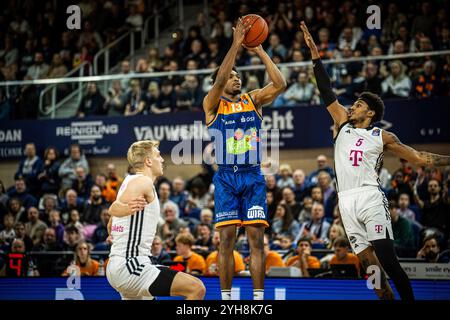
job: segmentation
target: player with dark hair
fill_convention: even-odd
[[[385,271],[393,281],[402,300],[413,300],[414,296],[409,279],[398,261],[394,248],[392,226],[386,198],[380,187],[378,174],[385,150],[418,166],[444,166],[450,164],[450,157],[424,152],[417,151],[412,148],[401,143],[395,134],[386,131],[374,126],[374,123],[382,119],[384,111],[383,101],[375,94],[364,91],[348,110],[339,103],[332,89],[329,77],[321,61],[316,45],[304,22],[299,26],[304,34],[305,41],[311,52],[314,72],[320,93],[325,104],[334,121],[333,135],[335,144],[334,153],[336,176],[336,185],[338,192],[340,212],[345,229],[352,247],[362,263],[365,271],[370,266],[377,266]],[[374,288],[380,299],[394,299],[394,295],[384,273],[381,271],[381,288]]]
[[[215,193],[215,226],[220,232],[220,244],[218,261],[220,281],[222,292],[222,299],[227,300],[231,299],[231,288],[234,271],[233,251],[235,244],[237,226],[243,225],[246,229],[250,247],[250,271],[253,282],[255,300],[262,300],[264,295],[265,258],[264,253],[264,228],[268,227],[265,180],[260,168],[261,158],[260,132],[262,121],[262,106],[270,103],[286,89],[286,81],[282,74],[261,46],[246,49],[255,52],[265,65],[271,82],[261,89],[254,90],[246,94],[241,94],[242,81],[234,66],[237,53],[243,44],[245,36],[250,27],[240,18],[233,32],[233,42],[219,69],[212,76],[214,83],[203,102],[206,123],[210,133],[214,140],[215,156],[219,168],[214,177]]]

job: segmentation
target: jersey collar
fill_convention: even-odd
[[[228,102],[236,102],[236,103],[241,101],[241,96],[239,96],[239,97],[236,101],[232,101],[232,100],[224,96],[221,96],[220,98],[227,101]]]

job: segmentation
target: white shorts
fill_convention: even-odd
[[[372,186],[364,186],[364,187],[343,191],[338,193],[339,203],[339,207],[342,221],[350,243],[354,252],[358,254],[371,245],[371,241],[389,238],[393,240],[393,234],[390,214],[388,208],[388,203],[385,195],[380,188]]]
[[[153,296],[149,293],[149,288],[159,275],[161,271],[158,266],[153,264],[148,256],[143,256],[128,258],[116,256],[111,256],[107,265],[106,275],[110,285],[120,293],[123,300],[138,299],[153,299]]]

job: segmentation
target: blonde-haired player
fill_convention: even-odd
[[[182,272],[178,272],[163,266],[152,264],[150,257],[152,243],[155,235],[160,212],[158,197],[154,185],[155,179],[163,174],[163,160],[158,149],[159,142],[146,140],[133,143],[128,150],[127,157],[129,163],[137,174],[127,176],[123,182],[119,190],[116,201],[112,204],[109,210],[112,217],[109,226],[112,243],[109,262],[107,266],[106,274],[109,282],[121,295],[122,299],[147,299],[156,296],[181,296],[191,300],[199,300],[204,298],[205,288],[202,282],[197,278]]]

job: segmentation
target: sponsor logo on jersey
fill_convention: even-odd
[[[238,213],[235,209],[235,211],[228,211],[216,213],[216,219],[225,218],[233,217],[238,215]]]
[[[228,125],[235,124],[235,120],[231,120],[227,121],[224,119],[221,120],[223,121],[225,125]]]
[[[364,159],[362,158],[363,154],[363,151],[361,150],[351,150],[350,155],[350,161],[354,161],[353,162],[352,166],[359,166],[359,162],[360,162]]]
[[[356,237],[352,236],[351,237],[350,235],[349,240],[352,244],[355,244],[357,240]]]
[[[373,128],[372,135],[373,136],[379,136],[380,134],[380,129],[379,128],[375,128],[374,130]]]
[[[381,225],[375,225],[375,232],[377,233],[381,233],[383,229],[383,226]]]
[[[255,121],[255,117],[251,116],[253,117],[248,117],[242,116],[241,119],[241,123],[249,122],[254,121]]]
[[[260,219],[265,219],[265,213],[263,208],[259,206],[252,206],[252,207],[248,209],[247,216],[247,218],[251,219],[262,218]]]
[[[116,232],[122,232],[124,231],[124,227],[122,226],[117,225],[113,225],[111,229],[111,231]]]
[[[245,98],[242,98],[242,102],[247,105],[248,105],[249,101]]]
[[[350,129],[349,129],[344,132],[349,133],[350,133]]]

